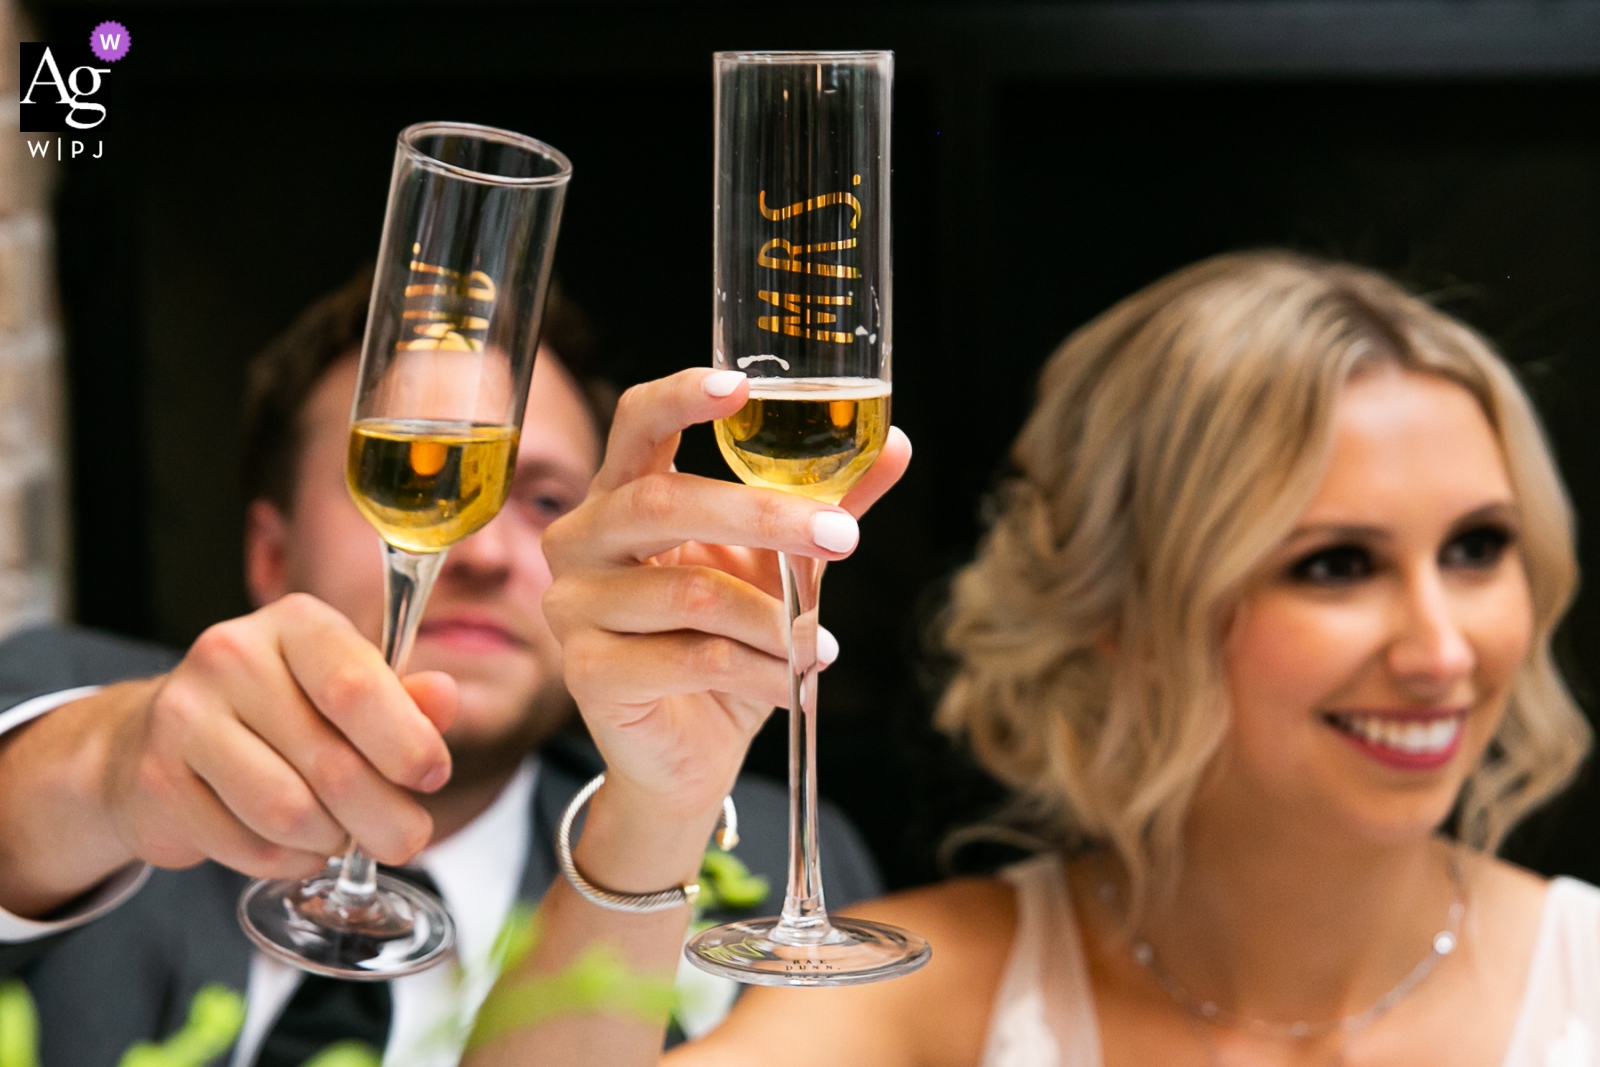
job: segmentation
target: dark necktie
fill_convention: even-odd
[[[326,1047],[340,1041],[356,1040],[367,1044],[381,1055],[388,1038],[392,1015],[392,999],[389,982],[348,981],[315,974],[307,974],[263,1042],[255,1062],[256,1067],[300,1067]],[[438,890],[432,879],[421,869],[387,867],[382,870],[436,894]]]

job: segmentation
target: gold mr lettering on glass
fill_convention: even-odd
[[[494,519],[511,483],[570,165],[560,151],[519,133],[468,124],[426,123],[408,127],[399,136],[351,418],[345,480],[352,499],[379,536],[386,582],[381,648],[390,667],[402,675],[430,590],[450,547]],[[256,881],[241,896],[237,917],[252,942],[269,957],[307,971],[345,979],[377,981],[421,971],[445,961],[454,942],[454,923],[437,895],[380,870],[359,841],[351,840],[346,852],[311,879]]]

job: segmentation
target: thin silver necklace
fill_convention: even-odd
[[[1449,909],[1446,927],[1432,937],[1429,951],[1403,979],[1364,1011],[1334,1019],[1313,1022],[1299,1021],[1286,1023],[1242,1017],[1223,1008],[1214,1001],[1195,996],[1163,969],[1152,945],[1142,937],[1136,938],[1133,948],[1134,961],[1148,971],[1171,1000],[1189,1016],[1209,1026],[1245,1031],[1259,1037],[1287,1041],[1301,1041],[1340,1032],[1346,1040],[1372,1026],[1419,986],[1434,970],[1440,962],[1458,948],[1460,931],[1466,908],[1460,868],[1453,855],[1448,862],[1449,875],[1457,897]],[[1112,900],[1117,893],[1111,882],[1105,882],[1100,891],[1103,900]]]

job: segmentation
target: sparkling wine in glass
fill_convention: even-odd
[[[743,482],[837,504],[871,466],[884,446],[890,423],[892,332],[890,220],[890,112],[893,60],[890,52],[784,53],[719,53],[716,58],[714,365],[749,375],[750,398],[741,410],[714,425],[719,449]],[[858,984],[902,976],[926,964],[931,952],[923,937],[885,924],[829,916],[822,895],[815,764],[818,600],[823,561],[782,553],[781,566],[789,627],[790,852],[787,890],[781,916],[714,927],[693,937],[684,951],[700,968],[750,984],[819,986]]]
[[[468,124],[426,123],[406,128],[399,138],[352,415],[346,473],[351,498],[382,538],[387,577],[382,648],[390,667],[402,674],[426,600],[449,547],[489,523],[504,503],[511,482],[570,164],[560,152],[521,134]],[[381,871],[354,840],[345,855],[312,879],[256,881],[243,893],[237,910],[242,927],[263,952],[305,970],[347,979],[385,980],[441,963],[454,941],[453,923],[436,895]]]

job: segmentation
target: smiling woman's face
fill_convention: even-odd
[[[1232,713],[1230,733],[1214,776],[1198,803],[1217,790],[1255,811],[1269,810],[1365,839],[1397,842],[1428,834],[1447,818],[1464,780],[1476,765],[1499,725],[1514,677],[1530,646],[1534,612],[1516,540],[1516,508],[1501,448],[1484,413],[1471,393],[1443,379],[1380,366],[1347,383],[1335,408],[1332,449],[1324,479],[1288,538],[1269,559],[1231,622],[1224,650]]]

